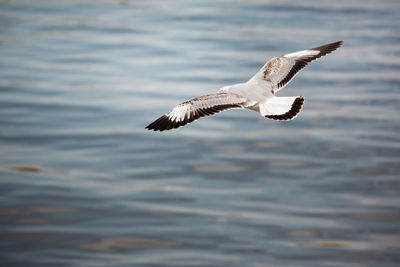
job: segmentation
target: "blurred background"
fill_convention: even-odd
[[[0,260],[6,266],[355,266],[398,266],[400,262],[400,2],[396,0],[310,1],[132,1],[124,0],[76,1],[45,1],[1,0],[0,5]],[[279,95],[304,95],[306,100],[301,116],[290,122],[269,121],[252,111],[229,111],[194,123],[174,131],[157,133],[144,130],[145,126],[181,102],[193,97],[214,92],[224,85],[246,81],[271,57],[333,42],[344,39],[344,47],[305,68]]]

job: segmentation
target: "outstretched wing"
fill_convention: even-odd
[[[281,89],[292,80],[297,73],[311,62],[334,51],[342,45],[343,41],[339,41],[333,43],[309,49],[287,54],[277,57],[273,58],[266,63],[261,69],[252,79],[262,79],[270,83],[272,88],[275,93]]]
[[[184,102],[177,106],[168,113],[162,116],[146,127],[147,129],[157,131],[162,131],[180,127],[199,119],[201,117],[213,115],[222,111],[234,108],[243,108],[243,104],[247,101],[247,99],[239,95],[231,93],[219,93],[217,94],[213,94],[197,97]]]

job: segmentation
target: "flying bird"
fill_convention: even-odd
[[[196,120],[202,117],[213,115],[222,111],[233,109],[241,109],[246,108],[258,112],[263,116],[269,119],[276,120],[290,120],[295,118],[299,113],[304,103],[304,97],[300,96],[282,97],[275,96],[276,93],[282,89],[293,79],[295,75],[309,63],[332,52],[341,46],[343,41],[336,42],[309,49],[287,54],[270,59],[255,75],[246,82],[222,87],[216,94],[211,94],[197,97],[184,102],[180,104],[167,113],[145,127],[150,130],[159,131],[169,130],[183,126]]]

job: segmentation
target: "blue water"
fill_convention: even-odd
[[[13,1],[0,1],[0,259],[3,266],[351,266],[399,266],[400,257],[400,1],[232,1]],[[307,66],[279,95],[303,95],[306,101],[300,116],[289,122],[270,121],[251,111],[234,110],[198,121],[177,130],[159,133],[147,131],[144,127],[179,103],[193,97],[214,92],[224,85],[246,81],[271,57],[344,39],[343,48]]]

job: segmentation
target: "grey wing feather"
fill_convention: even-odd
[[[277,57],[273,58],[267,62],[256,76],[260,79],[262,79],[270,83],[271,86],[275,93],[281,89],[290,82],[297,73],[311,62],[334,51],[342,45],[343,41],[339,41],[333,43],[309,49],[287,54]]]
[[[222,111],[234,108],[242,108],[247,99],[239,95],[231,93],[216,93],[218,94],[205,95],[191,99],[180,104],[169,112],[153,122],[146,127],[147,129],[157,131],[162,131],[180,127],[199,119],[201,117],[213,115]]]

